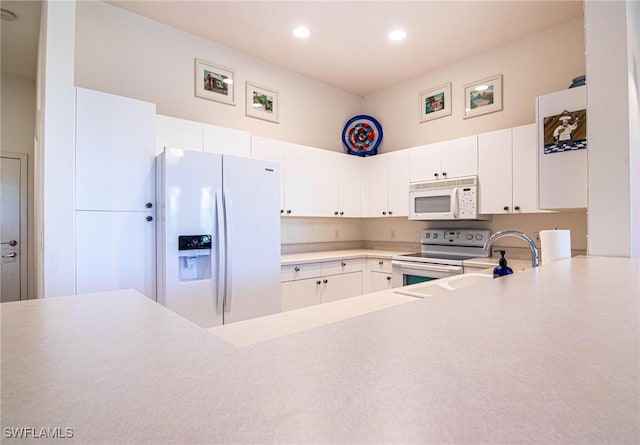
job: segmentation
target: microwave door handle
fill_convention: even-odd
[[[453,191],[453,207],[452,214],[454,219],[458,219],[459,199],[459,188],[455,187]]]

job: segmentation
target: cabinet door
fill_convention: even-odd
[[[251,157],[251,133],[213,125],[203,124],[203,150],[206,152],[244,157]]]
[[[133,288],[154,300],[156,299],[155,280],[155,220],[148,221],[147,218],[153,218],[153,213],[133,212],[110,212],[76,211],[76,292],[81,293],[105,291]]]
[[[323,282],[322,303],[325,303],[351,297],[363,294],[362,293],[362,272],[354,272],[337,275],[334,275],[323,277]]]
[[[586,108],[586,86],[581,86],[538,97],[537,102],[537,145],[538,167],[539,205],[541,209],[556,209],[587,208],[587,149],[573,150],[560,153],[544,154],[544,118],[560,114],[566,110],[581,110]]]
[[[154,104],[95,91],[77,88],[76,128],[76,173],[75,177],[76,209],[87,210],[146,211],[146,203],[153,203],[155,199],[155,152],[156,116]]]
[[[392,288],[391,277],[391,273],[370,272],[368,285],[369,285],[368,292],[374,292],[391,289]]]
[[[442,143],[435,143],[417,147],[409,148],[410,158],[410,181],[413,182],[423,181],[439,179],[441,171],[441,154],[440,154]]]
[[[478,137],[479,145],[478,150],[479,154],[478,161],[479,191],[479,210],[481,214],[489,214],[512,213],[512,133],[510,128],[481,134]]]
[[[440,146],[441,164],[441,178],[451,178],[478,175],[478,148],[477,135],[442,142]]]
[[[388,170],[388,216],[408,216],[409,210],[409,189],[410,159],[409,150],[400,150],[387,154]]]
[[[318,278],[313,278],[293,281],[283,282],[281,286],[281,310],[284,311],[292,310],[322,303],[322,281],[319,276]]]
[[[368,197],[367,204],[367,208],[365,214],[371,217],[381,217],[386,215],[388,211],[388,190],[387,155],[383,154],[365,158],[365,173],[367,178],[366,185],[366,193]]]
[[[362,158],[355,156],[343,154],[336,154],[338,163],[339,178],[338,199],[340,216],[347,217],[362,217],[361,196],[363,163]]]
[[[512,134],[513,146],[512,150],[513,158],[513,200],[514,212],[529,213],[544,212],[546,211],[539,210],[537,201],[538,191],[537,182],[538,178],[537,169],[536,140],[536,128],[535,124],[530,124],[512,128]]]
[[[280,172],[280,213],[283,215],[285,206],[285,186],[286,170],[284,150],[285,143],[277,140],[253,136],[251,138],[251,158],[265,160],[279,163],[281,167]]]
[[[187,150],[202,151],[203,143],[203,123],[161,115],[156,115],[156,154],[162,153],[165,147],[170,148],[175,148]]]
[[[309,216],[324,217],[333,216],[338,207],[337,199],[338,195],[338,174],[335,162],[334,153],[324,150],[293,144],[285,144],[285,201],[286,205],[285,214],[292,216]]]

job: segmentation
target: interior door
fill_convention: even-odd
[[[0,207],[1,275],[1,293],[0,302],[18,301],[26,298],[26,245],[23,247],[23,242],[26,238],[26,156],[7,156],[3,155],[0,161]]]

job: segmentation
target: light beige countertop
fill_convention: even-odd
[[[281,255],[281,264],[285,265],[309,263],[327,261],[348,259],[364,257],[375,258],[390,259],[394,255],[402,254],[407,252],[366,249],[350,249],[346,250],[321,251],[300,253],[286,254]]]
[[[29,438],[12,440],[6,436],[6,428],[73,428],[71,443],[158,444],[177,443],[439,443],[589,443],[637,444],[640,440],[640,261],[614,258],[577,257],[440,295],[406,303],[238,348],[132,291],[65,297],[0,305],[2,324],[2,414],[3,443],[60,443],[60,439]]]

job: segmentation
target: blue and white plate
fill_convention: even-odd
[[[352,118],[346,123],[342,133],[342,141],[347,153],[360,156],[368,156],[376,154],[383,137],[383,132],[380,123],[373,117],[366,115],[357,115]]]

